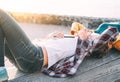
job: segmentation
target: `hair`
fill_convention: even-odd
[[[101,58],[106,55],[107,55],[107,54],[109,50],[109,48],[107,44],[106,44],[100,48],[96,50],[93,50],[92,54],[89,56],[96,58]]]

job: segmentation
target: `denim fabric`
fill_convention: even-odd
[[[15,64],[15,66],[17,66],[21,71],[28,72],[32,72],[36,71],[41,70],[41,69],[43,65],[43,55],[42,48],[40,46],[36,46],[33,44],[32,43],[20,27],[20,25],[18,25],[16,21],[8,14],[2,10],[0,8],[0,59],[1,57],[0,62],[2,62],[4,66],[4,63],[3,58],[4,50],[5,48],[5,54],[11,62]]]

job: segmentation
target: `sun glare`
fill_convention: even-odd
[[[27,11],[31,8],[29,2],[26,0],[22,1],[24,0],[0,0],[0,7],[6,10],[11,11],[17,11],[22,12]]]
[[[120,5],[120,1],[118,0],[0,0],[0,8],[2,8],[9,11],[25,12],[40,13],[54,14],[71,15],[88,16],[110,17],[119,17],[120,19],[120,14],[119,16],[120,10],[119,12]]]
[[[39,0],[41,1],[37,0],[0,0],[0,8],[2,8],[9,11],[18,11],[22,12],[20,11],[25,12],[48,12],[48,13],[53,9],[59,9],[57,10],[61,9],[59,8],[64,9],[65,5],[66,7],[66,2],[68,1],[61,0],[59,1],[55,0],[49,1],[51,0]]]

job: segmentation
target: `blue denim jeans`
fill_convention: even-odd
[[[21,28],[17,23],[9,14],[4,11],[0,9],[0,63],[1,67],[3,65],[4,67],[4,55],[14,64],[15,64],[16,67],[22,71],[27,72],[34,72],[40,70],[41,70],[41,67],[42,69],[44,59],[42,49],[40,46],[36,46],[33,44],[32,43],[26,35]]]

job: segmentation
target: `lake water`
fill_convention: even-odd
[[[101,17],[119,18],[120,18],[120,0],[0,0],[0,8],[2,8],[9,11],[27,12],[38,13],[46,14],[50,14],[67,15],[71,15],[84,16]]]

